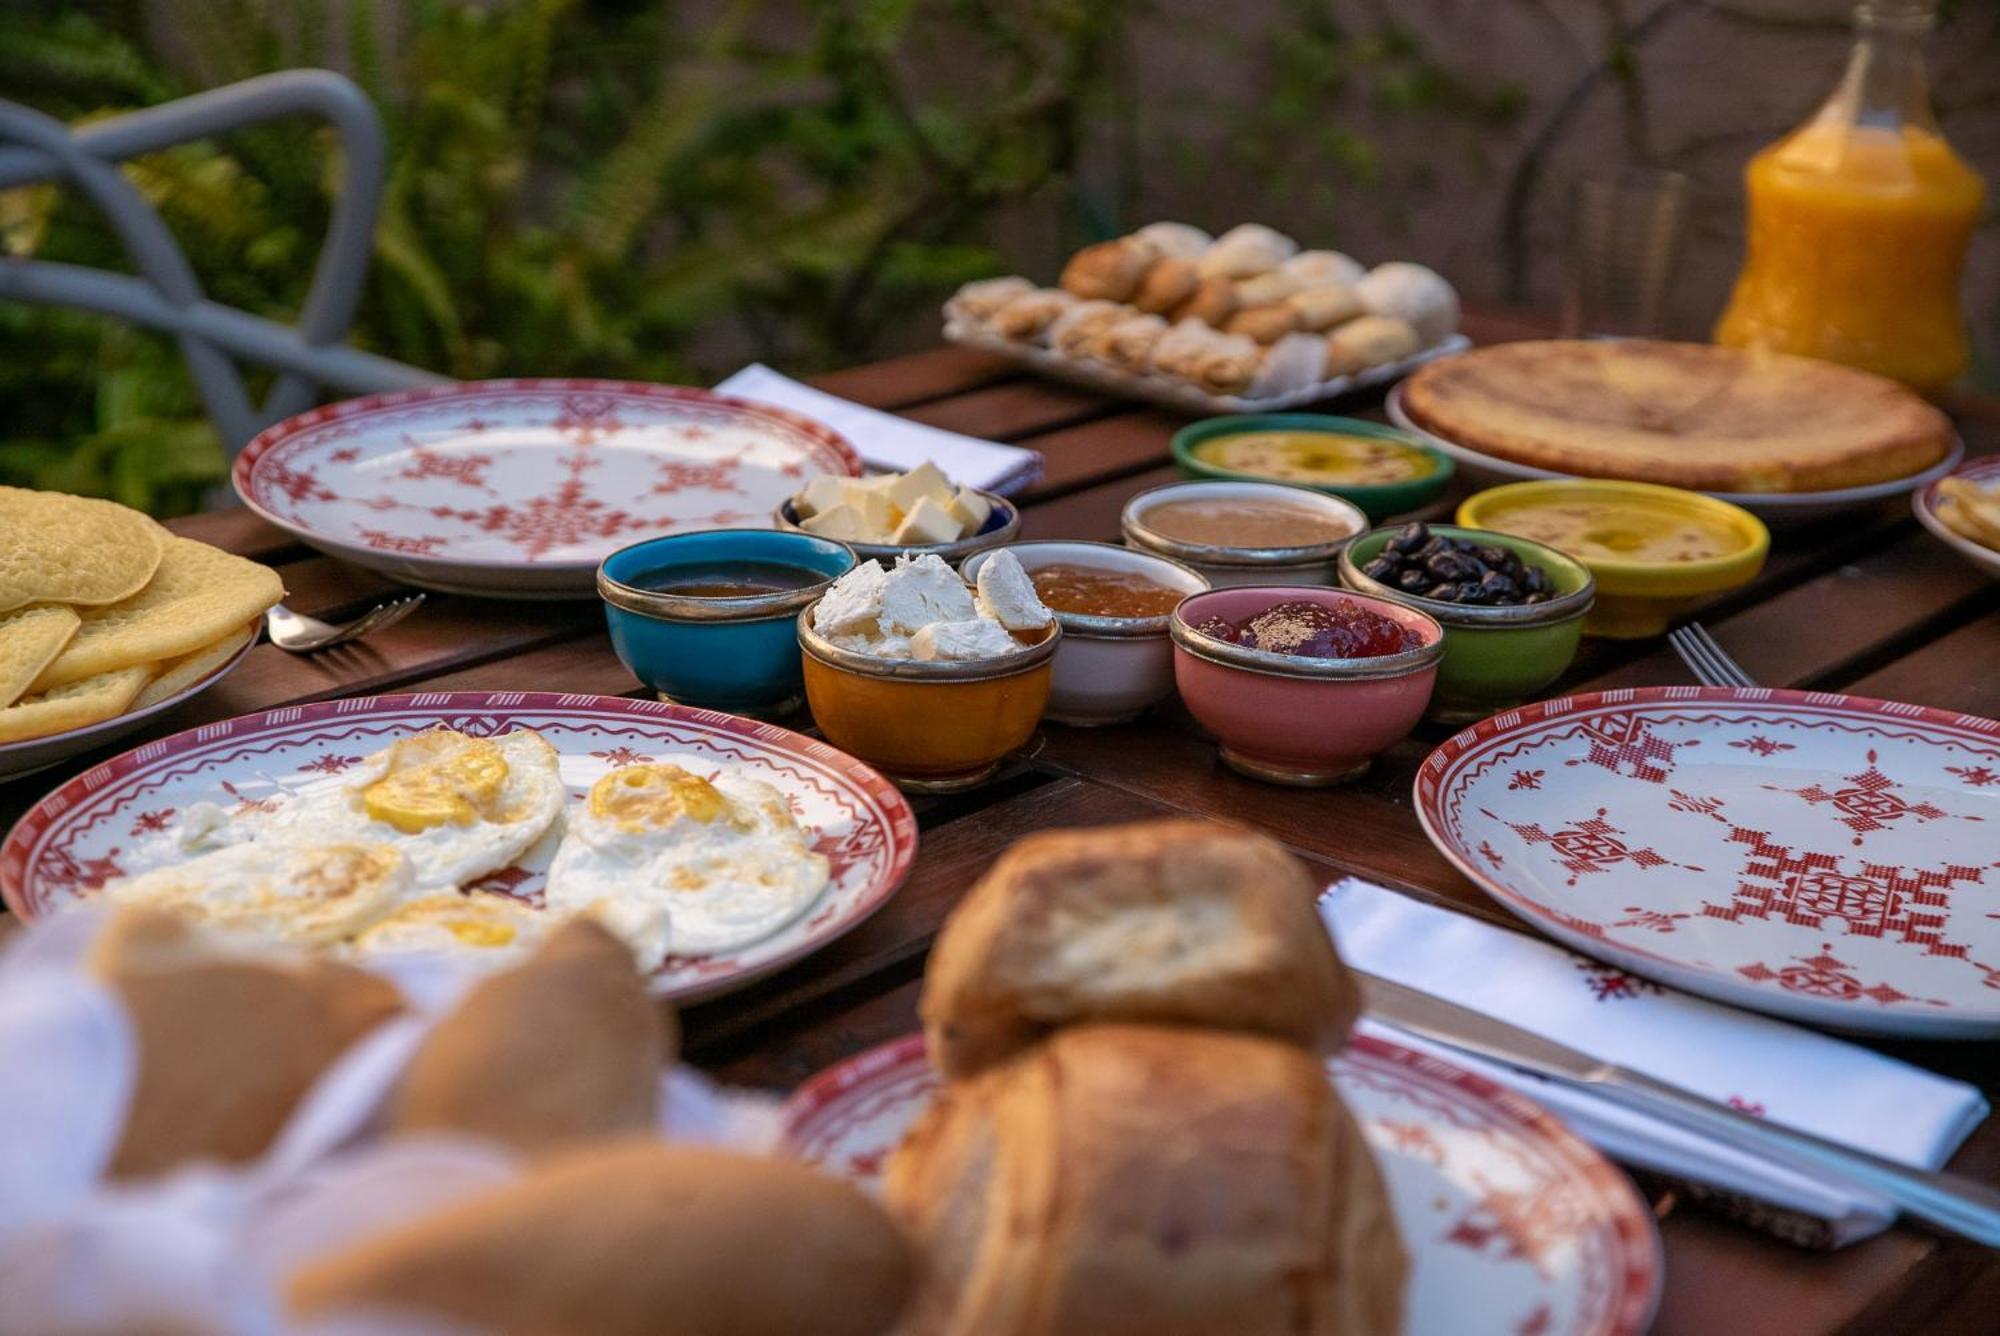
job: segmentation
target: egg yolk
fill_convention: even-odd
[[[467,946],[482,948],[495,948],[510,945],[517,937],[517,930],[511,923],[465,918],[449,920],[445,925],[455,940]]]
[[[386,775],[363,789],[363,806],[369,816],[410,835],[446,823],[466,825],[489,813],[509,772],[506,762],[496,745],[487,740],[466,738],[461,734],[421,734],[392,744]]]
[[[681,816],[705,825],[725,817],[734,825],[742,825],[727,800],[712,784],[674,765],[635,765],[605,775],[591,789],[589,802],[592,815],[635,833],[662,828]]]

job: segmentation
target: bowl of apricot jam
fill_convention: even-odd
[[[1207,577],[1180,562],[1140,550],[1095,542],[1035,541],[999,549],[1013,552],[1062,628],[1062,640],[1055,657],[1050,698],[1045,717],[1060,723],[1092,726],[1126,722],[1175,691],[1169,624],[1170,613],[1183,599],[1211,588]],[[990,553],[980,553],[965,562],[964,576],[973,581]]]
[[[844,543],[804,533],[730,528],[677,534],[642,541],[614,552],[600,566],[596,579],[614,650],[627,668],[662,700],[748,715],[775,716],[795,710],[803,700],[802,665],[794,627],[799,613],[856,564],[856,554]]]

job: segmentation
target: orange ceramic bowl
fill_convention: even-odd
[[[891,660],[860,654],[834,646],[812,628],[810,606],[798,618],[806,697],[816,724],[829,744],[877,768],[908,792],[956,792],[989,780],[1006,757],[1029,744],[1047,705],[1060,627],[1051,626],[1044,639],[998,659],[962,662]]]

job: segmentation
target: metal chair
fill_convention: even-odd
[[[443,383],[446,377],[344,346],[372,249],[372,235],[384,185],[386,150],[380,116],[357,85],[330,70],[297,70],[275,73],[72,130],[48,115],[0,98],[0,190],[42,182],[61,182],[84,192],[119,235],[139,272],[134,276],[22,257],[0,257],[0,298],[82,308],[174,334],[218,434],[232,455],[268,424],[308,408],[324,390],[358,394]],[[122,160],[291,115],[315,115],[332,126],[345,150],[345,181],[333,209],[307,298],[293,326],[211,302],[162,219],[115,165]],[[237,358],[280,373],[261,404],[254,402],[238,371]]]

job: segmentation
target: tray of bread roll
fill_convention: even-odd
[[[1393,382],[1425,362],[1467,349],[1469,341],[1457,331],[1459,302],[1453,286],[1432,270],[1412,262],[1388,262],[1369,269],[1337,250],[1301,249],[1295,240],[1261,224],[1242,224],[1217,237],[1186,223],[1161,222],[1080,250],[1067,261],[1057,286],[1045,289],[1018,275],[966,283],[945,305],[945,337],[956,344],[1010,358],[1039,373],[1103,392],[1201,413],[1278,411]]]

